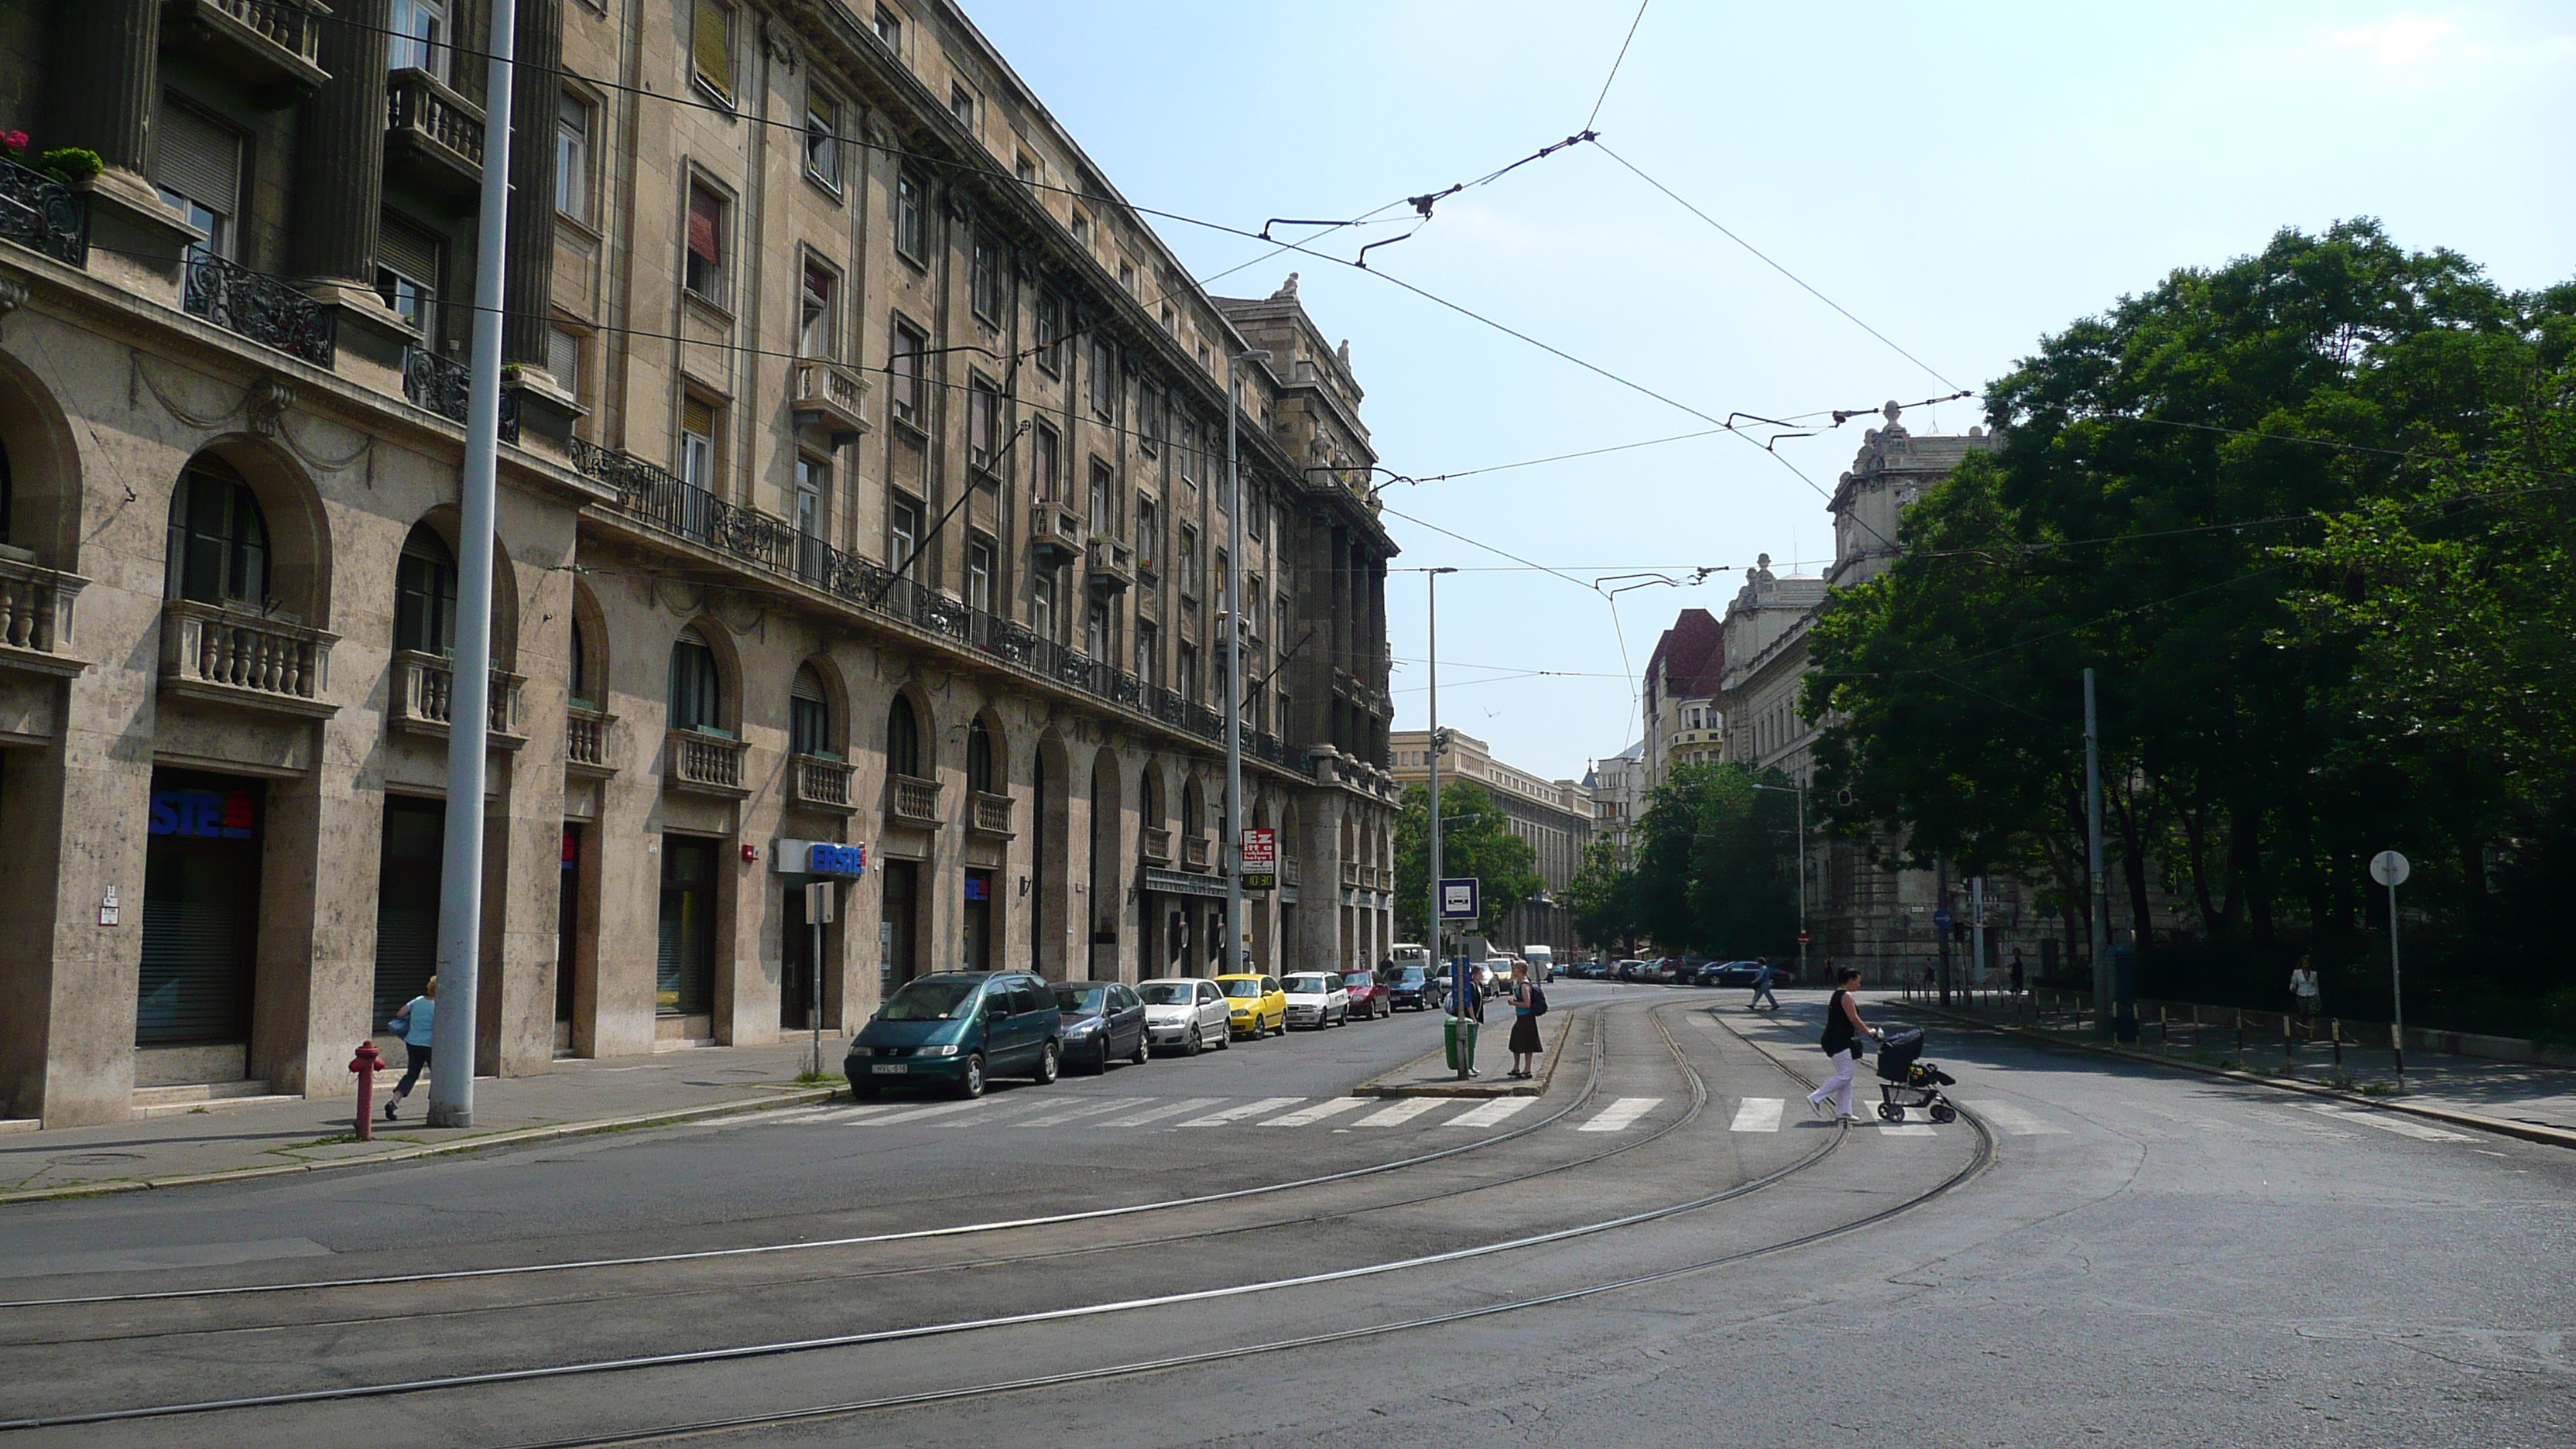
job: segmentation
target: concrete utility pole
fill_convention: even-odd
[[[435,1128],[471,1126],[478,1016],[479,948],[491,656],[491,605],[509,171],[516,6],[501,2],[492,7],[486,105],[486,160],[482,175],[465,453],[461,479],[457,645],[453,663],[444,845],[436,963],[442,998],[433,1026],[431,1082],[426,1121]]]
[[[1440,758],[1444,748],[1437,716],[1436,617],[1436,584],[1438,576],[1456,571],[1452,567],[1425,568],[1427,592],[1427,647],[1429,796],[1427,849],[1428,931],[1432,938],[1429,947],[1435,961],[1441,958],[1443,949],[1440,886],[1442,867]]]
[[[1220,958],[1224,973],[1243,970],[1244,917],[1241,860],[1242,798],[1241,725],[1243,679],[1242,648],[1245,615],[1242,595],[1242,498],[1238,441],[1240,398],[1237,371],[1242,360],[1269,360],[1268,350],[1252,349],[1229,355],[1227,436],[1229,517],[1227,571],[1226,785],[1221,853],[1227,878],[1226,943]]]
[[[2107,1036],[2113,1033],[2113,987],[2108,945],[2109,892],[2104,866],[2095,671],[2088,667],[2083,672],[2084,725],[2088,846],[2089,942],[2093,991],[2098,1034]]]

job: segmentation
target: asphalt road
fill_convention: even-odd
[[[1345,1104],[1348,1086],[1436,1044],[1437,1017],[1403,1017],[993,1095],[970,1109],[896,1100],[331,1175],[43,1205],[0,1214],[1,1419],[352,1388],[464,1372],[504,1376],[470,1386],[0,1434],[0,1441],[75,1444],[535,1444],[941,1392],[954,1398],[726,1430],[712,1443],[1535,1444],[1795,1443],[2562,1446],[2576,1440],[2576,1158],[2559,1150],[1936,1026],[1931,1048],[1972,1121],[1841,1130],[1807,1116],[1792,1071],[1814,1074],[1815,995],[1794,993],[1780,1016],[1744,1014],[1741,993],[1563,984],[1552,995],[1575,1019],[1548,1095],[1516,1103]],[[22,1300],[422,1273],[679,1252],[687,1260],[224,1297],[32,1307]],[[532,1369],[872,1333],[873,1341],[549,1378]],[[112,1268],[144,1244],[201,1263],[142,1274]],[[1210,1201],[1174,1202],[1376,1166],[1386,1170]],[[1104,1208],[1132,1210],[1071,1221],[976,1226]]]

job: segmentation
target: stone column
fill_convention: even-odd
[[[333,20],[319,22],[319,62],[331,77],[302,105],[297,137],[292,267],[300,278],[360,289],[372,287],[380,223],[387,107],[390,0],[335,0]]]
[[[43,146],[77,145],[97,151],[111,174],[122,172],[150,195],[149,183],[144,183],[150,124],[158,99],[158,54],[161,7],[159,0],[60,0],[56,7],[54,49],[50,76],[52,136],[44,137]]]
[[[504,260],[506,309],[503,332],[503,361],[543,373],[547,365],[554,247],[556,172],[555,128],[558,99],[561,92],[562,34],[560,0],[517,0],[512,130],[507,156],[512,193]],[[487,141],[487,165],[497,147]]]

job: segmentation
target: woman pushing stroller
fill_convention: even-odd
[[[1861,1037],[1879,1035],[1862,1020],[1852,990],[1860,981],[1860,971],[1845,967],[1837,976],[1836,987],[1828,1003],[1827,1018],[1820,1045],[1833,1064],[1833,1074],[1806,1099],[1818,1115],[1843,1123],[1858,1121],[1851,1110],[1855,1073],[1855,1046]]]

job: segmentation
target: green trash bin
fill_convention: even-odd
[[[1453,1071],[1465,1071],[1473,1068],[1479,1024],[1472,1018],[1452,1015],[1446,1018],[1444,1033],[1444,1045],[1447,1067]]]

